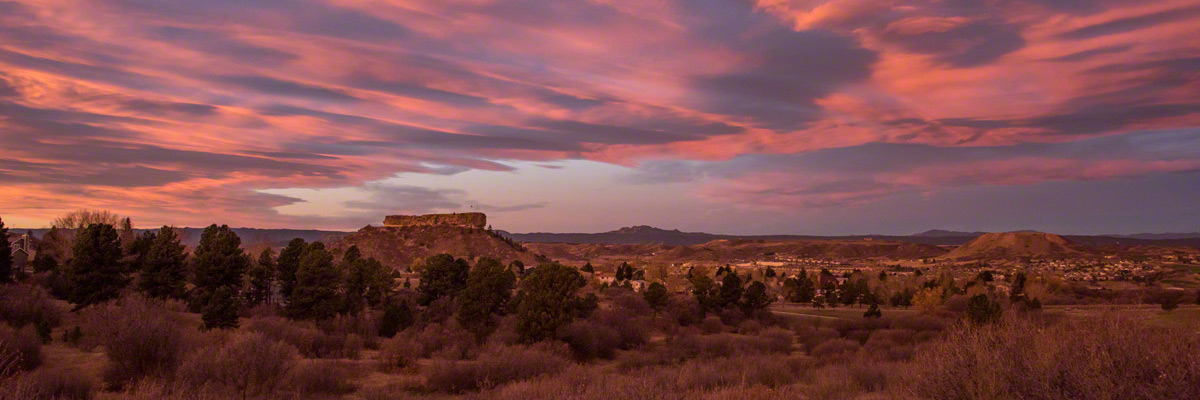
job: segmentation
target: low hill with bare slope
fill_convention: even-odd
[[[392,216],[387,226],[368,226],[332,242],[331,247],[337,249],[346,249],[353,245],[358,247],[364,257],[373,257],[379,260],[386,266],[396,269],[402,269],[411,265],[416,261],[431,256],[444,253],[463,258],[490,257],[499,259],[506,263],[515,260],[519,260],[528,265],[535,264],[539,256],[520,245],[491,231],[471,225],[448,223],[429,223],[433,218],[409,225],[397,223],[397,216]]]
[[[1063,258],[1082,257],[1090,255],[1091,249],[1078,245],[1059,235],[1039,232],[1005,232],[1003,233],[987,233],[949,252],[942,257],[949,259],[1011,259],[1028,257],[1035,258]]]
[[[894,241],[860,240],[767,240],[719,239],[696,245],[678,246],[651,244],[578,244],[556,243],[525,243],[531,250],[557,260],[576,261],[626,257],[652,259],[668,262],[704,261],[717,262],[728,262],[768,257],[838,259],[864,259],[871,258],[908,259],[931,258],[945,254],[946,250],[938,246]]]

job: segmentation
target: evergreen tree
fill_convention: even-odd
[[[12,254],[12,249],[8,239],[8,228],[6,228],[2,219],[0,219],[0,284],[13,282],[15,273],[14,268],[14,260]]]
[[[497,316],[505,315],[517,277],[498,260],[490,258],[482,258],[470,272],[466,287],[459,297],[458,320],[461,325],[475,334],[478,339],[482,339],[492,332],[498,322]]]
[[[308,246],[302,238],[295,238],[280,252],[278,262],[276,266],[277,270],[277,278],[280,292],[285,300],[289,299],[296,283],[296,273],[299,267],[301,260]]]
[[[155,298],[169,298],[182,299],[186,292],[186,280],[185,249],[172,227],[164,226],[156,233],[148,232],[139,239],[139,243],[133,247],[145,252],[139,259],[139,268],[141,272],[139,288],[149,296]]]
[[[521,291],[518,296],[516,312],[516,330],[524,343],[532,343],[553,337],[558,329],[570,323],[576,318],[585,317],[597,307],[595,295],[584,297],[577,296],[577,291],[585,286],[586,282],[577,269],[553,263],[539,265],[521,283]]]
[[[967,305],[967,315],[969,320],[975,324],[982,324],[999,321],[1002,311],[1000,304],[992,301],[984,294],[978,294],[969,299]]]
[[[248,284],[248,289],[246,293],[246,298],[250,306],[255,306],[261,304],[270,304],[271,296],[273,288],[272,284],[275,273],[276,266],[273,252],[271,248],[265,248],[260,254],[257,260],[247,272]]]
[[[414,323],[414,317],[411,309],[407,302],[398,301],[388,303],[380,320],[378,328],[378,333],[380,337],[390,338],[394,337],[399,331],[409,327]]]
[[[347,313],[357,313],[367,306],[379,305],[394,287],[394,280],[389,271],[378,261],[373,258],[364,259],[356,246],[351,246],[346,252],[339,268],[345,272],[343,311]]]
[[[772,267],[768,266],[764,272],[764,276],[767,278],[775,278],[777,275],[777,273]]]
[[[719,292],[720,288],[713,279],[705,275],[699,274],[693,274],[692,278],[689,280],[693,288],[692,292],[693,296],[696,300],[702,314],[721,308]]]
[[[789,278],[784,281],[784,294],[786,299],[791,302],[800,303],[807,303],[812,301],[816,294],[816,288],[812,279],[808,277],[807,273],[802,269],[799,274],[793,278]]]
[[[766,287],[764,283],[760,281],[752,281],[745,290],[739,305],[740,305],[744,314],[751,317],[756,311],[765,310],[773,301],[767,293]]]
[[[34,258],[31,265],[34,271],[38,273],[56,271],[58,267],[57,261],[48,253],[38,253]]]
[[[593,265],[588,262],[580,269],[581,272],[592,273],[596,272],[595,271]]]
[[[882,313],[877,304],[872,303],[864,314],[864,318],[882,318]]]
[[[205,310],[208,303],[217,290],[223,287],[235,295],[243,283],[244,276],[249,267],[250,258],[240,247],[241,239],[226,225],[218,226],[214,224],[206,228],[202,234],[199,244],[193,252],[193,290],[189,300],[189,307],[194,311]],[[214,299],[220,301],[225,301],[225,299]]]
[[[238,327],[238,310],[240,306],[236,292],[229,286],[220,286],[208,296],[208,300],[204,305],[201,312],[202,321],[205,329],[234,329]]]
[[[1015,274],[1010,292],[1010,301],[1017,302],[1024,300],[1025,297],[1024,290],[1027,278],[1025,272],[1019,272]]]
[[[741,299],[744,292],[743,281],[734,270],[724,274],[719,291],[719,302],[721,308],[729,307],[737,305]]]
[[[64,272],[65,283],[67,287],[66,298],[76,305],[76,310],[87,306],[104,302],[117,297],[122,289],[130,283],[122,262],[122,250],[117,231],[110,224],[92,224],[83,229],[78,235],[72,250],[72,259]]]
[[[285,312],[290,319],[310,319],[319,320],[333,318],[339,311],[341,304],[339,290],[342,277],[333,262],[333,256],[325,248],[322,242],[312,242],[308,247],[296,272],[296,284],[286,307]]]
[[[666,305],[669,298],[669,294],[665,286],[659,282],[652,282],[643,293],[643,296],[647,304],[653,309],[657,311],[662,309]]]
[[[441,254],[430,257],[425,260],[425,266],[421,273],[421,278],[417,290],[419,294],[418,303],[423,306],[427,306],[440,297],[455,297],[466,287],[470,266],[464,259],[456,259],[450,254]]]

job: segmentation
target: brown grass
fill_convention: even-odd
[[[1155,327],[1121,316],[1109,314],[1096,318],[1085,318],[1048,325],[1036,323],[1025,318],[1006,318],[1003,323],[979,327],[961,326],[944,339],[922,347],[913,361],[914,368],[902,391],[930,398],[965,399],[999,399],[1022,398],[1057,399],[1137,399],[1200,398],[1200,337],[1190,331]]]
[[[544,346],[502,346],[485,349],[476,360],[465,361],[435,360],[422,370],[428,389],[436,391],[454,393],[484,389],[516,381],[553,373],[561,370],[571,363],[556,351]]]

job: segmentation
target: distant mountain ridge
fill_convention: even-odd
[[[643,225],[620,228],[612,231],[595,233],[549,233],[545,232],[523,233],[497,232],[516,241],[531,243],[551,243],[690,246],[723,239],[768,240],[888,240],[931,245],[963,245],[989,232],[964,232],[935,229],[910,235],[855,235],[833,236],[803,235],[731,235],[700,232],[684,232],[677,229],[669,230]],[[1115,235],[1060,235],[1072,242],[1083,246],[1128,245],[1151,245],[1200,247],[1200,233],[1164,233],[1158,234]],[[1031,230],[1021,230],[1014,233],[1036,233]]]
[[[542,232],[524,233],[496,232],[517,241],[531,243],[623,244],[654,244],[674,246],[684,246],[695,245],[721,239],[773,240],[892,240],[919,244],[942,245],[962,245],[988,232],[970,232],[935,229],[909,235],[855,235],[833,236],[803,235],[734,235],[699,232],[686,232],[676,229],[665,229],[644,225],[637,225],[600,233],[558,233]],[[1076,244],[1088,246],[1123,245],[1151,245],[1200,247],[1200,232],[1192,233],[1154,233],[1095,235],[1061,235]],[[296,237],[309,241],[332,242],[353,232],[346,231],[287,229],[233,228],[247,246],[266,243],[279,247]],[[204,228],[189,228],[178,228],[184,244],[195,247]],[[10,234],[21,234],[31,230],[39,239],[48,229],[32,229],[10,228]],[[150,229],[135,229],[139,234]]]

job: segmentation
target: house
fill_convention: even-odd
[[[14,271],[26,271],[34,255],[32,240],[28,233],[16,236],[10,235],[8,238],[13,258],[13,265]]]

